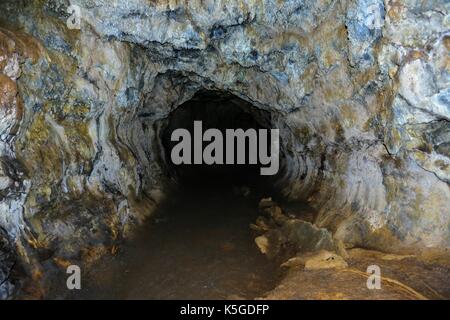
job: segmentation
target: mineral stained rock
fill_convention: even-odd
[[[255,109],[271,113],[270,127],[280,128],[283,162],[274,184],[288,200],[305,200],[320,212],[313,223],[333,232],[333,237],[353,246],[363,246],[389,251],[450,247],[450,127],[449,2],[444,0],[422,1],[342,0],[293,1],[174,1],[34,0],[28,1],[2,0],[0,6],[0,224],[16,244],[21,256],[35,266],[56,260],[91,259],[111,249],[117,240],[130,234],[133,226],[146,218],[166,194],[169,180],[159,138],[169,113],[200,90],[210,90],[234,95],[246,101]],[[80,7],[80,29],[68,29],[68,5]]]
[[[255,231],[259,231],[263,234],[255,238],[255,242],[262,253],[267,255],[270,259],[278,255],[280,256],[318,252],[325,250],[338,251],[338,247],[333,238],[331,233],[325,228],[319,228],[311,223],[300,219],[288,217],[279,205],[273,202],[271,198],[265,198],[260,201],[259,206],[261,212],[264,216],[258,217],[255,225],[251,225]]]

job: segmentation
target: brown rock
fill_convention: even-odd
[[[0,110],[8,112],[10,112],[13,107],[14,107],[17,94],[17,87],[15,82],[13,81],[8,77],[0,73]]]
[[[334,253],[322,249],[319,253],[308,259],[305,263],[305,270],[331,269],[332,268],[340,269],[347,268],[348,265],[342,257]]]
[[[269,249],[269,241],[267,237],[263,236],[258,236],[260,237],[255,238],[255,242],[259,249],[260,249],[261,253],[265,254],[268,253]]]

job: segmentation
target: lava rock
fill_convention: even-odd
[[[327,251],[323,250],[318,253],[312,257],[308,259],[305,263],[305,270],[331,269],[333,268],[340,269],[347,268],[348,266],[347,262],[340,256],[334,253]]]
[[[14,250],[5,230],[0,227],[0,300],[4,300],[8,298],[13,295],[15,287],[11,279],[10,278],[12,269],[15,264],[16,258]]]
[[[325,250],[321,250],[313,253],[309,253],[302,255],[293,257],[289,259],[281,265],[281,267],[290,268],[304,267],[305,270],[334,269],[332,268],[339,269],[347,268],[348,266],[347,262],[339,255],[335,253]]]
[[[305,252],[313,252],[324,249],[334,251],[339,249],[335,243],[331,233],[327,229],[319,228],[311,223],[298,219],[293,219],[286,216],[280,207],[275,204],[270,198],[260,202],[260,207],[267,217],[258,217],[255,225],[251,225],[252,229],[259,231],[268,231],[255,239],[255,242],[262,253],[270,257],[290,252],[298,253]]]

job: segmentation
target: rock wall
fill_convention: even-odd
[[[319,210],[315,223],[330,230],[349,246],[360,246],[392,251],[432,247],[445,248],[450,246],[450,199],[449,4],[445,1],[348,0],[288,1],[166,1],[42,0],[27,1],[5,0],[1,2],[0,59],[0,224],[16,242],[19,254],[34,268],[29,272],[39,278],[43,274],[33,269],[80,259],[89,260],[114,249],[117,242],[148,216],[166,194],[170,183],[159,137],[164,117],[200,90],[214,90],[234,95],[271,114],[272,127],[281,128],[284,162],[275,184],[287,199],[307,201]],[[80,7],[81,30],[70,30],[67,26],[69,4]]]

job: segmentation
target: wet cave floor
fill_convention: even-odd
[[[82,278],[82,290],[74,291],[64,298],[81,299],[253,299],[274,288],[279,279],[279,264],[270,260],[260,252],[254,242],[254,236],[249,226],[258,216],[258,199],[245,197],[234,194],[230,188],[219,191],[206,188],[195,188],[178,195],[176,200],[166,201],[147,225],[141,227],[136,238],[125,243],[116,256],[105,257]]]

